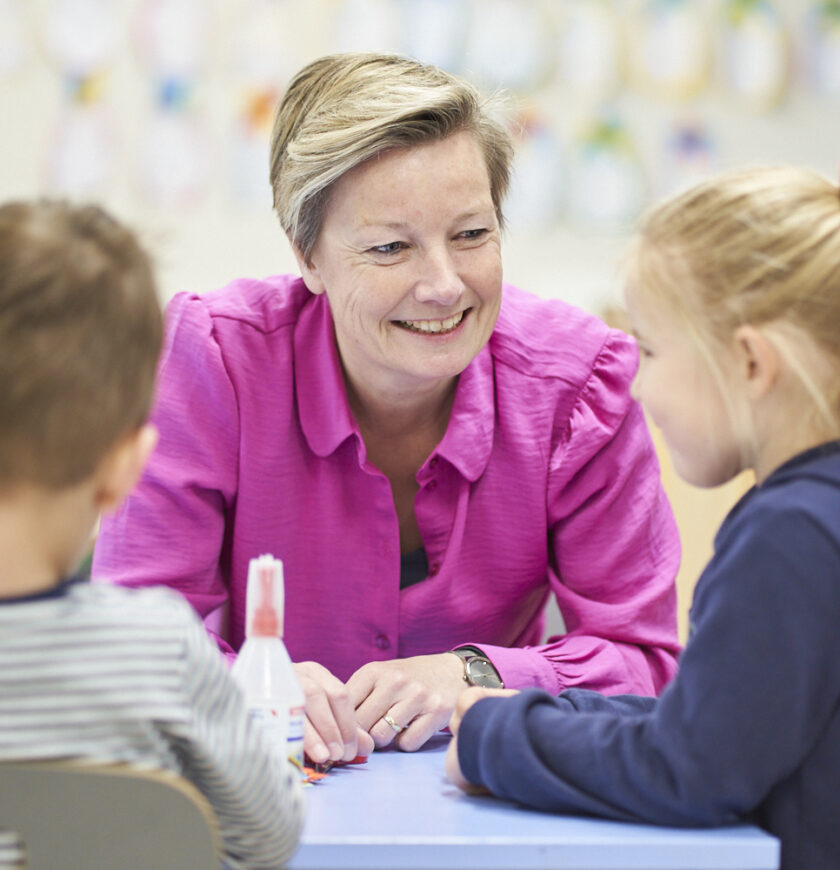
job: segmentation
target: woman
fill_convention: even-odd
[[[179,590],[211,622],[227,606],[226,624],[216,633],[220,647],[231,659],[243,640],[247,560],[267,551],[284,560],[286,585],[285,639],[307,697],[305,751],[315,762],[348,759],[394,740],[403,750],[415,750],[447,722],[459,693],[470,685],[540,686],[554,693],[570,686],[655,695],[673,675],[677,661],[674,577],[680,556],[677,533],[659,482],[658,466],[641,411],[628,395],[637,355],[630,339],[560,301],[545,302],[502,283],[500,233],[512,151],[509,137],[471,86],[433,67],[392,55],[348,54],[321,58],[300,71],[277,109],[270,167],[276,209],[302,275],[239,281],[204,296],[181,294],[170,302],[156,414],[161,442],[139,487],[119,514],[103,522],[93,572],[121,584],[163,583]],[[556,595],[568,633],[540,647],[544,606],[550,593]]]

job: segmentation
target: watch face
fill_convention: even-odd
[[[492,664],[485,659],[479,658],[471,658],[466,663],[466,672],[470,683],[476,686],[488,688],[499,688],[503,685]]]

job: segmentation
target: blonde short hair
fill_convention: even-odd
[[[728,342],[738,325],[769,326],[768,335],[802,382],[825,421],[836,427],[840,418],[840,377],[818,379],[813,375],[814,348],[836,373],[840,363],[840,195],[837,185],[814,171],[787,165],[734,170],[722,173],[654,206],[643,218],[638,237],[628,261],[628,280],[636,291],[680,316],[721,383],[724,379],[717,363],[719,348]],[[807,342],[790,339],[805,335]]]
[[[432,65],[396,55],[369,53],[346,53],[322,57],[302,69],[290,84],[276,112],[271,143],[270,174],[275,209],[285,233],[308,262],[320,230],[331,185],[349,170],[386,150],[415,146],[442,139],[460,130],[472,133],[482,149],[488,169],[492,197],[499,224],[503,224],[502,204],[508,187],[514,146],[505,126],[494,117],[495,108],[502,105],[498,95],[484,99],[472,85]]]
[[[148,259],[132,233],[99,208],[45,200],[37,202],[11,202],[0,206],[0,489],[23,483],[58,489],[86,480],[118,439],[141,426],[149,413],[163,331],[162,315]]]

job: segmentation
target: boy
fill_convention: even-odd
[[[156,365],[162,342],[162,318],[148,259],[132,235],[100,209],[45,201],[0,205],[0,625],[0,761],[88,758],[103,762],[126,762],[171,769],[190,780],[205,794],[216,812],[224,841],[227,867],[275,868],[288,861],[298,842],[302,811],[300,783],[292,767],[273,761],[250,720],[241,696],[189,605],[174,593],[158,588],[138,591],[74,581],[71,576],[85,550],[99,513],[116,507],[133,486],[156,442],[156,432],[146,421],[153,394]]]

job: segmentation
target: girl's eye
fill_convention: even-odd
[[[380,254],[389,255],[398,253],[406,247],[404,243],[400,242],[393,242],[373,247],[369,250],[375,254]]]
[[[475,240],[480,238],[487,234],[488,230],[487,228],[479,228],[465,231],[459,234],[459,237],[466,240]]]

